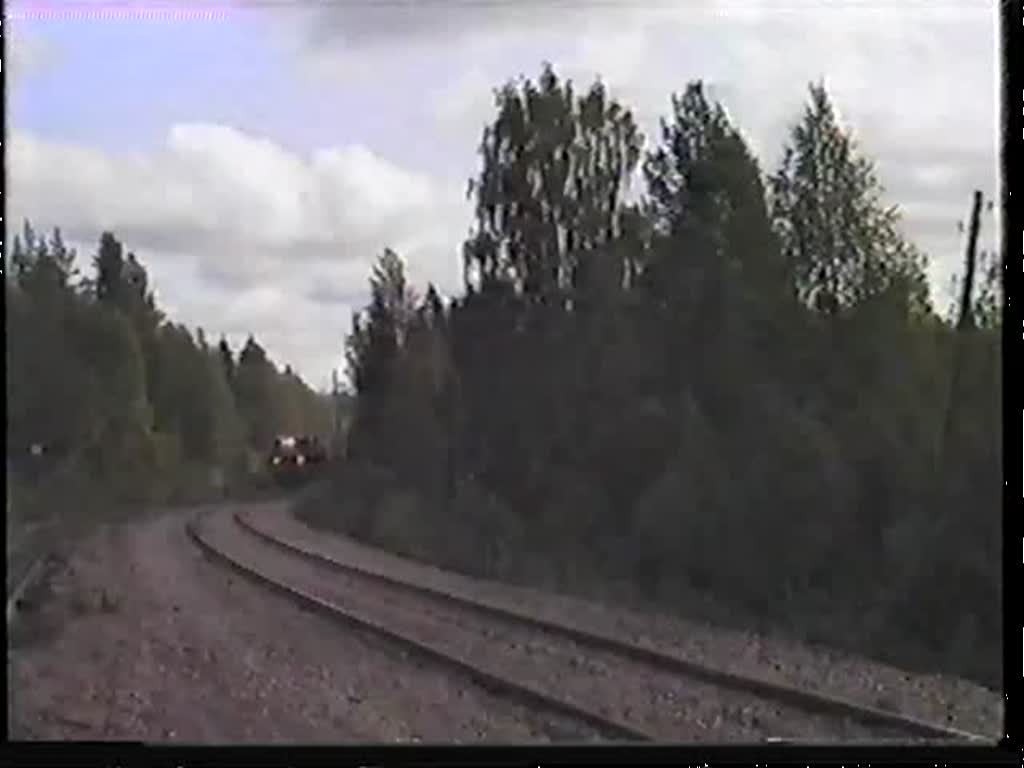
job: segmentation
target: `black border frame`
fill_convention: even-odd
[[[1016,646],[1017,628],[1024,630],[1019,603],[1010,587],[1024,571],[1024,562],[1016,560],[1016,542],[1021,536],[1020,517],[1009,512],[1024,495],[1019,475],[1009,473],[1010,463],[1016,471],[1016,443],[1004,429],[1003,590],[1004,629],[1003,664],[1005,718],[1003,739],[991,746],[789,746],[781,745],[723,746],[663,745],[649,746],[438,746],[420,745],[201,747],[152,745],[130,742],[10,742],[5,723],[3,748],[4,764],[22,766],[105,766],[162,765],[173,766],[354,765],[467,766],[492,765],[526,766],[575,765],[791,764],[814,765],[929,764],[935,766],[963,764],[1021,764],[1024,745],[1019,728],[1022,667],[1017,666]],[[1024,139],[1024,99],[1016,45],[1023,33],[1021,0],[999,0],[999,45],[1002,56],[1000,134],[1002,232],[1001,239],[1004,274],[1003,393],[1014,392],[1010,366],[1005,364],[1006,352],[1021,342],[1012,328],[1024,328],[1024,320],[1018,319],[1017,272],[1008,262],[1009,246],[1020,230],[1011,230],[1010,222],[1018,220],[1011,198],[1015,180],[1011,171],[1020,162],[1019,149]],[[0,93],[4,92],[4,77],[0,69]]]
[[[1016,503],[1024,497],[1023,476],[1016,473],[1019,457],[1015,430],[1007,430],[1007,394],[1021,392],[1014,386],[1011,366],[1007,364],[1007,352],[1014,348],[1020,350],[1021,337],[1015,336],[1024,325],[1024,319],[1020,314],[1017,285],[1021,272],[1011,266],[1008,259],[1011,243],[1024,242],[1024,232],[1011,227],[1011,221],[1021,221],[1019,201],[1015,208],[1012,201],[1015,179],[1011,169],[1020,165],[1020,147],[1024,142],[1024,94],[1020,73],[1019,44],[1022,38],[1024,16],[1020,0],[997,0],[999,8],[999,42],[1002,59],[1001,76],[1000,164],[1001,168],[1000,202],[1002,211],[1001,245],[1003,265],[1004,306],[1002,371],[1004,416],[1003,453],[1004,502],[1003,507],[1003,665],[1004,734],[999,743],[1001,749],[1013,750],[1020,765],[1024,743],[1020,729],[1022,681],[1024,677],[1024,665],[1018,666],[1022,659],[1016,652],[1017,630],[1024,630],[1020,600],[1015,600],[1011,585],[1024,575],[1024,561],[1017,559],[1016,544],[1024,532]]]
[[[939,746],[929,747],[877,746],[868,747],[755,745],[751,746],[694,746],[688,745],[610,746],[427,746],[421,745],[311,746],[184,747],[150,746],[125,742],[44,742],[19,744],[18,755],[11,765],[56,768],[63,766],[102,766],[127,768],[138,765],[186,768],[205,766],[257,768],[261,766],[309,765],[314,766],[527,766],[534,768],[562,765],[740,765],[901,765],[926,764],[932,766],[963,765],[1021,765],[1021,754],[1005,747],[988,746],[970,747]]]

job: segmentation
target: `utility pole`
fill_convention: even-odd
[[[458,428],[457,413],[458,383],[453,345],[453,327],[456,308],[453,300],[446,317],[444,308],[440,309],[438,315],[434,317],[434,352],[435,374],[434,379],[435,401],[435,410],[443,427],[445,444],[442,459],[443,464],[441,490],[445,507],[449,512],[453,509],[457,492],[457,467],[458,451],[457,438]]]
[[[976,265],[976,248],[980,224],[980,214],[982,203],[982,191],[975,191],[967,245],[965,277],[962,289],[957,330],[962,331],[973,327],[974,322],[970,304]]]
[[[980,214],[983,200],[982,191],[975,190],[965,258],[965,275],[962,287],[959,310],[953,342],[954,346],[951,375],[940,445],[938,451],[936,471],[938,476],[945,472],[946,455],[953,426],[956,403],[960,390],[962,377],[964,337],[974,326],[971,299],[976,263],[976,248],[980,225]]]
[[[332,369],[331,380],[332,384],[333,420],[332,454],[338,454],[341,444],[341,418],[340,395],[340,386],[337,371],[337,369]]]

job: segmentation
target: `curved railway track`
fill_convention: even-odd
[[[380,636],[412,654],[464,674],[484,689],[577,723],[583,727],[574,729],[574,734],[590,738],[594,736],[629,741],[649,741],[649,735],[640,730],[600,714],[588,708],[575,706],[534,687],[508,678],[479,664],[475,664],[435,643],[415,639],[388,626],[365,610],[360,610],[323,594],[314,587],[269,574],[246,561],[245,557],[220,543],[214,543],[209,535],[201,532],[195,521],[186,526],[189,535],[203,552],[252,580],[291,598],[304,607],[319,611],[331,618]]]
[[[5,613],[8,626],[15,620],[23,606],[26,594],[30,592],[43,575],[56,550],[51,534],[56,525],[55,521],[30,523],[19,525],[10,523],[11,511],[8,504],[8,518],[6,560],[6,604]]]
[[[611,739],[642,741],[761,741],[906,742],[910,740],[966,742],[987,740],[967,732],[803,690],[712,669],[640,645],[531,616],[517,610],[393,578],[386,574],[360,568],[269,533],[235,512],[233,517],[189,523],[189,534],[203,550],[246,575],[309,606],[373,632],[428,660],[456,669],[488,689],[574,721]]]
[[[34,558],[27,567],[23,568],[19,576],[7,593],[5,613],[8,626],[12,624],[22,606],[23,597],[42,573],[49,555],[45,554]]]

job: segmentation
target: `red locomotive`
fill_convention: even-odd
[[[270,473],[278,482],[289,484],[306,480],[314,475],[327,458],[326,450],[317,436],[278,436],[274,441],[269,460]]]

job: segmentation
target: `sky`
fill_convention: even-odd
[[[994,197],[998,191],[998,22],[993,3],[979,1],[714,0],[250,0],[246,2],[20,2],[5,3],[3,68],[6,82],[6,221],[14,229],[27,217],[38,230],[58,226],[84,259],[91,258],[102,230],[112,230],[148,267],[159,305],[173,318],[238,346],[253,333],[278,364],[290,363],[313,386],[326,389],[333,369],[344,374],[343,343],[353,312],[367,303],[369,266],[386,246],[402,254],[414,285],[436,284],[445,294],[461,291],[460,247],[473,221],[466,183],[480,168],[476,150],[484,124],[494,115],[493,89],[521,74],[535,79],[544,61],[582,86],[600,77],[614,97],[633,110],[650,148],[658,138],[658,122],[670,109],[670,96],[698,77],[729,111],[768,174],[776,169],[789,129],[801,114],[809,82],[824,79],[843,121],[876,165],[889,202],[901,206],[905,235],[929,256],[934,303],[942,311],[951,301],[950,280],[962,260],[965,221],[974,188]],[[995,246],[998,210],[983,220],[982,247]]]

